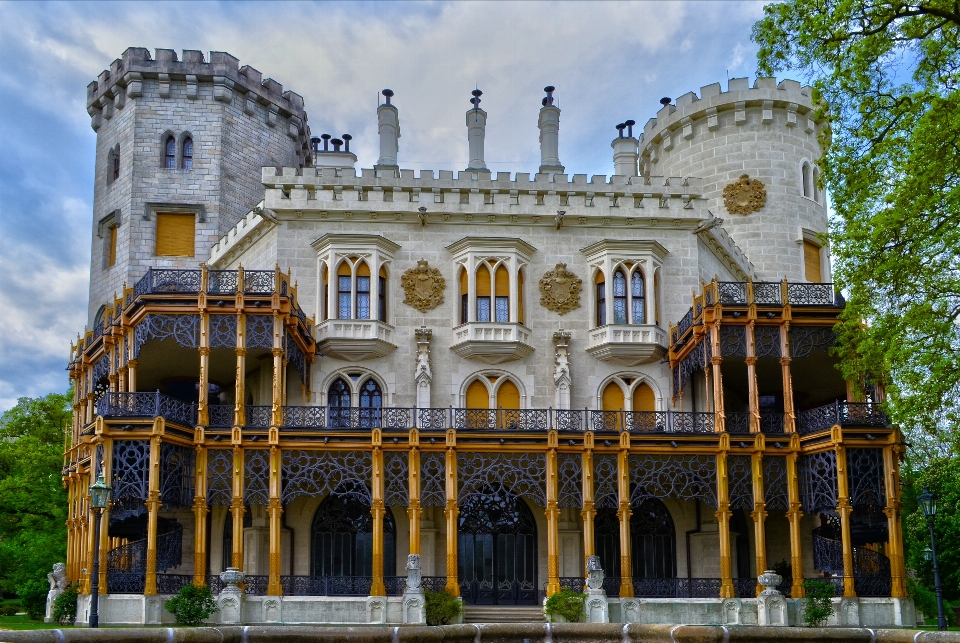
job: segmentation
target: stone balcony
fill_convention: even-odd
[[[460,357],[490,364],[499,364],[516,360],[530,355],[535,349],[530,344],[531,330],[520,323],[470,322],[454,328],[454,343],[450,348]]]
[[[634,366],[660,359],[667,352],[667,332],[655,325],[616,324],[600,327],[589,332],[586,351],[598,359],[626,366]]]
[[[363,320],[331,319],[316,325],[317,353],[325,356],[352,362],[356,362],[383,357],[394,351],[397,347],[393,342],[394,327],[382,322],[371,320]]]

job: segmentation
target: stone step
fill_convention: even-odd
[[[541,607],[535,606],[464,605],[463,618],[464,623],[544,623],[545,619]]]

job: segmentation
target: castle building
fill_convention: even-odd
[[[357,168],[349,137],[311,136],[302,98],[226,53],[130,48],[88,87],[88,108],[97,139],[89,324],[71,351],[75,422],[63,473],[70,500],[67,577],[82,584],[80,623],[88,617],[94,549],[88,487],[101,471],[114,491],[99,534],[101,621],[113,623],[169,623],[161,599],[191,582],[222,590],[221,572],[232,567],[244,572],[242,604],[222,604],[221,623],[415,622],[423,615],[406,577],[415,570],[428,590],[448,589],[468,606],[536,606],[563,587],[584,588],[586,559],[604,572],[600,604],[591,593],[589,619],[629,622],[795,623],[805,577],[835,584],[840,624],[901,625],[914,623],[905,587],[899,476],[903,439],[880,408],[882,389],[843,381],[830,350],[843,301],[830,282],[827,214],[816,171],[821,130],[809,89],[793,81],[731,79],[670,100],[642,127],[625,120],[612,141],[612,176],[569,173],[559,156],[560,113],[547,86],[539,115],[541,165],[526,172],[491,172],[483,159],[487,115],[478,89],[465,109],[468,167],[418,173],[402,168],[401,97],[386,89],[376,113],[381,156],[372,168]],[[782,573],[782,602],[770,608],[757,576],[774,567]]]

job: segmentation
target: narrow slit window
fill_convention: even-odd
[[[115,150],[112,155],[112,176],[113,180],[118,180],[120,173],[120,147],[118,144]]]
[[[118,226],[114,225],[109,228],[107,264],[110,268],[116,264],[117,252],[118,230]]]
[[[371,280],[369,267],[365,263],[361,263],[357,271],[356,319],[370,319],[371,289]]]
[[[378,320],[382,322],[386,322],[387,316],[387,277],[385,269],[381,267],[378,279]]]
[[[176,166],[176,143],[173,136],[169,136],[165,143],[165,150],[164,167],[168,169],[174,169]]]
[[[631,278],[632,312],[632,316],[631,323],[638,324],[645,324],[645,307],[643,274],[638,270],[633,273]]]
[[[490,272],[486,265],[481,265],[476,272],[476,322],[491,322],[491,307],[492,303],[491,298],[491,277]]]
[[[627,324],[627,306],[626,279],[622,270],[618,269],[614,274],[613,284],[614,314],[614,324]]]
[[[596,316],[596,322],[598,327],[606,325],[606,287],[604,277],[602,273],[598,273],[595,280],[596,296],[597,307]]]
[[[193,143],[192,138],[188,137],[183,141],[182,152],[182,161],[181,165],[182,169],[193,169]]]
[[[351,319],[351,303],[352,287],[351,270],[348,264],[345,262],[340,264],[338,271],[337,281],[338,287],[338,319]]]

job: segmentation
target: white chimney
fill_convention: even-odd
[[[377,110],[380,141],[380,156],[375,167],[376,169],[385,168],[398,168],[397,160],[398,154],[398,140],[400,136],[398,109],[391,104],[391,98],[395,93],[389,89],[384,89],[381,93],[386,99],[385,104],[380,105]]]
[[[629,177],[638,175],[638,140],[632,136],[632,128],[635,123],[632,119],[616,126],[619,132],[619,136],[612,141],[611,146],[614,151],[613,157],[615,168],[614,174]],[[628,129],[627,135],[625,137],[623,130]]]
[[[548,86],[543,89],[547,94],[542,103],[542,107],[539,113],[539,122],[541,150],[541,163],[539,173],[564,173],[564,168],[560,162],[558,155],[558,138],[560,109],[554,105],[553,93],[556,87]]]
[[[480,98],[483,92],[476,88],[472,93],[473,97],[470,102],[475,106],[466,113],[466,123],[468,131],[469,154],[470,160],[466,170],[487,170],[484,158],[484,148],[486,117],[486,112],[479,108]]]

